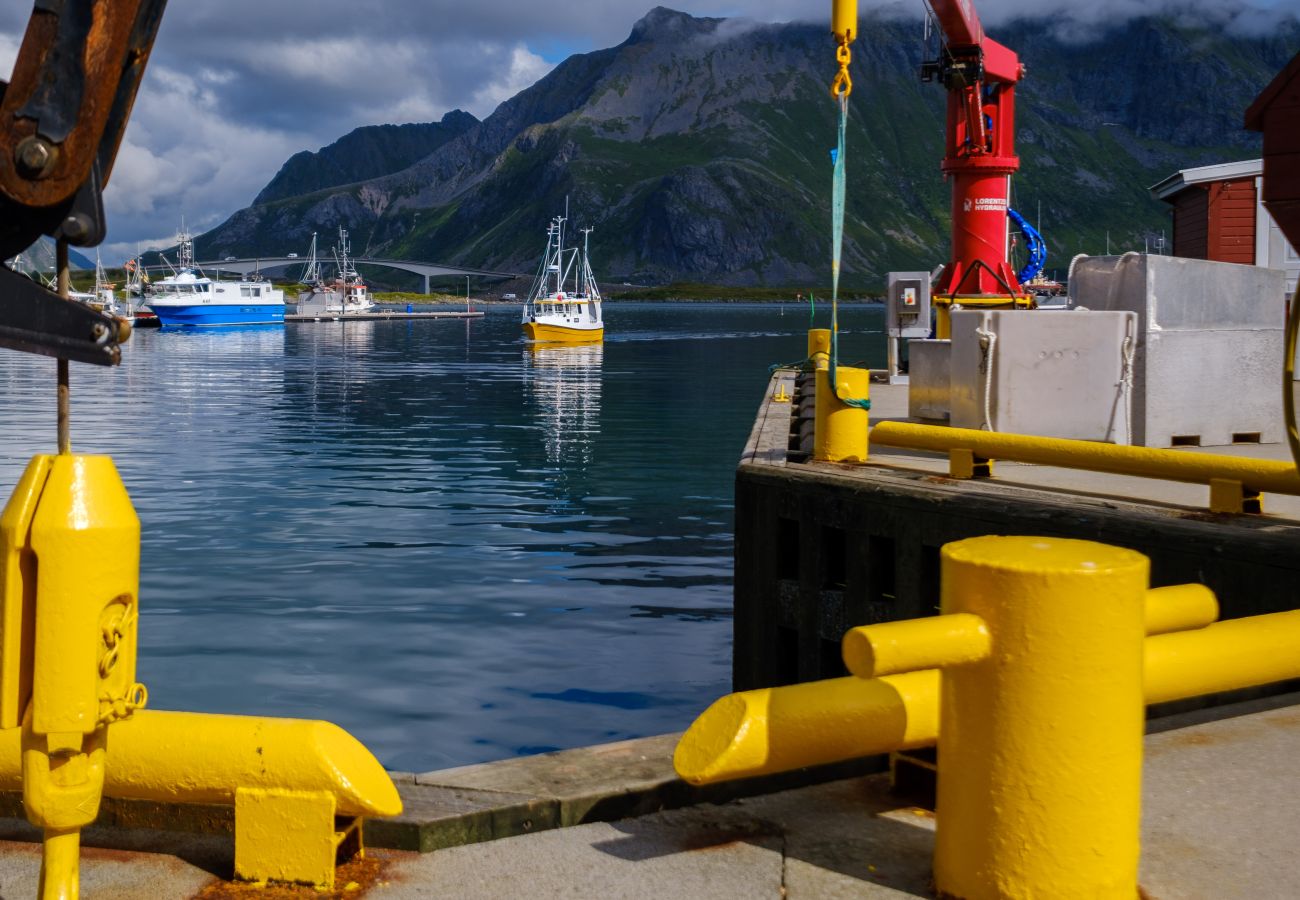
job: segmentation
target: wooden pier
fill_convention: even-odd
[[[284,318],[285,323],[360,321],[467,319],[483,318],[484,312],[473,311],[404,312],[400,311],[378,311],[358,313],[311,313],[307,314],[287,313]]]

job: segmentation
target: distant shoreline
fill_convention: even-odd
[[[764,297],[702,297],[698,298],[619,295],[615,297],[606,296],[603,302],[615,306],[625,303],[645,302],[677,304],[748,304],[806,306],[808,300],[783,299]],[[375,293],[374,298],[376,303],[397,306],[407,304],[416,305],[465,306],[467,301],[465,297],[392,295],[384,293]],[[507,306],[522,307],[524,299],[510,300],[474,297],[470,301],[473,306]],[[854,297],[841,299],[839,303],[853,305],[883,304],[883,299]],[[817,306],[828,305],[831,300],[818,297],[816,301]],[[286,295],[286,303],[293,303],[297,300]]]

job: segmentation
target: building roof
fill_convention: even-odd
[[[1284,90],[1294,81],[1300,78],[1300,52],[1294,57],[1261,93],[1247,110],[1244,117],[1246,129],[1253,131],[1264,131],[1263,117],[1267,109],[1280,98]]]
[[[1255,159],[1180,170],[1148,188],[1155,199],[1167,200],[1194,184],[1225,181],[1260,176],[1263,171],[1263,159]]]

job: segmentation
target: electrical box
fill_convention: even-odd
[[[890,272],[888,276],[886,306],[886,334],[895,338],[929,338],[931,329],[930,316],[931,277],[929,272]]]

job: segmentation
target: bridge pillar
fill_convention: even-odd
[[[423,293],[428,296],[431,293],[430,288],[430,276],[426,273],[423,277]]]

